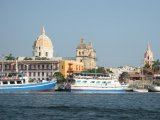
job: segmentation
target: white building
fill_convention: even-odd
[[[53,47],[51,39],[47,36],[45,34],[45,30],[43,26],[42,29],[41,34],[35,41],[33,47],[33,57],[47,58],[51,59],[49,58],[53,58]]]
[[[110,68],[110,72],[111,70],[118,79],[119,75],[123,73],[124,72],[129,72],[127,73],[134,72],[140,73],[141,69],[141,68],[134,67],[128,66],[122,66],[120,67],[114,68]]]

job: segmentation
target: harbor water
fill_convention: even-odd
[[[83,93],[61,92],[45,92],[43,93],[5,93],[0,93],[0,120],[160,120],[160,93],[119,93],[111,94]]]

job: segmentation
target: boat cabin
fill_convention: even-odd
[[[27,77],[24,76],[23,73],[6,73],[4,74],[0,74],[0,85],[7,85],[22,84],[27,83]]]

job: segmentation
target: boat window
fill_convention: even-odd
[[[106,81],[101,82],[104,83],[106,83]]]
[[[21,81],[17,81],[17,84],[22,84],[22,82]]]
[[[78,80],[77,79],[77,83],[80,83],[82,81]]]
[[[10,81],[10,84],[15,84],[15,82],[14,81]]]
[[[18,77],[22,77],[22,74],[19,74]]]
[[[87,83],[87,81],[83,81],[83,83]]]
[[[23,83],[25,83],[25,80],[23,80]]]
[[[100,81],[95,82],[98,83],[100,83]]]
[[[95,83],[95,81],[91,81],[91,83]]]
[[[8,82],[7,81],[3,81],[3,84],[8,84]]]

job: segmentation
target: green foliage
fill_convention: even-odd
[[[153,73],[160,73],[160,60],[158,59],[155,61],[154,62],[152,66],[152,70],[155,72]]]
[[[128,76],[128,72],[123,72],[120,76],[119,78],[120,82],[126,82],[126,79],[127,81],[129,74]]]
[[[43,57],[36,57],[35,60],[49,60],[49,58]]]
[[[113,73],[110,69],[106,69],[107,72],[109,73]]]
[[[83,72],[96,73],[104,73],[105,75],[106,71],[104,67],[100,67],[96,69],[93,69],[82,71]]]
[[[35,78],[31,78],[30,77],[29,82],[33,83],[32,82],[36,81],[36,79]]]
[[[58,84],[59,83],[66,81],[65,80],[65,79],[62,73],[60,72],[55,72],[53,76],[56,78]]]
[[[25,57],[24,60],[31,60],[33,59],[29,57]]]
[[[151,67],[147,62],[144,66],[144,68],[151,68]]]
[[[5,56],[5,60],[15,60],[16,58],[12,56],[11,52],[8,56]]]

